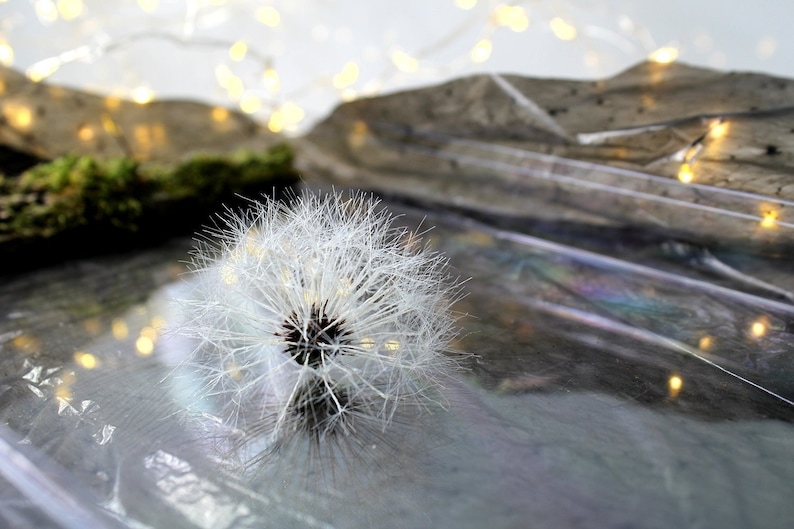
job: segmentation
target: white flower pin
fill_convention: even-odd
[[[323,195],[303,194],[287,204],[266,198],[241,215],[228,212],[194,251],[192,265],[194,287],[189,299],[183,300],[187,313],[182,333],[200,340],[199,345],[183,366],[193,372],[203,399],[212,402],[211,414],[248,439],[258,437],[268,453],[300,437],[319,447],[330,440],[353,439],[386,431],[399,409],[438,401],[441,379],[458,363],[447,354],[451,338],[457,333],[450,305],[460,295],[460,288],[448,275],[446,258],[422,245],[418,236],[393,225],[394,218],[371,197],[359,193]]]

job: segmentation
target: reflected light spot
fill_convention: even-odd
[[[127,323],[123,319],[117,318],[112,320],[111,327],[111,332],[114,338],[118,340],[122,340],[127,338],[129,334]]]
[[[156,328],[149,326],[144,326],[140,332],[140,336],[147,338],[154,343],[157,339],[159,334]]]
[[[163,329],[166,325],[166,320],[161,316],[153,316],[150,322],[151,327],[155,329],[156,331],[160,329]]]
[[[361,340],[360,344],[362,348],[366,349],[370,349],[374,347],[375,343],[374,339],[370,337],[366,337]]]
[[[121,98],[113,96],[109,96],[104,99],[104,105],[106,109],[110,110],[114,110],[118,108],[121,104]]]
[[[729,123],[720,119],[717,119],[714,124],[709,130],[710,136],[714,138],[721,138],[728,134],[729,127]]]
[[[92,354],[78,351],[74,355],[75,362],[79,365],[85,369],[93,369],[97,367],[99,363],[98,359]]]
[[[768,229],[774,228],[777,224],[778,212],[771,210],[763,213],[763,218],[760,222],[760,227]]]
[[[362,147],[366,142],[369,132],[366,122],[358,119],[353,125],[347,139],[349,147],[356,149]]]
[[[390,351],[395,351],[399,349],[400,348],[400,344],[398,340],[392,339],[393,340],[389,340],[384,344],[384,348]]]
[[[491,56],[492,50],[493,45],[491,40],[486,38],[479,41],[474,47],[471,52],[471,60],[476,63],[485,62]]]
[[[256,18],[259,22],[263,24],[271,27],[275,27],[279,25],[280,21],[280,15],[278,11],[274,8],[270,6],[265,6],[258,9],[255,14]]]
[[[78,17],[82,14],[84,7],[82,0],[57,0],[57,9],[63,19],[69,21]]]
[[[4,43],[0,43],[0,63],[4,66],[9,67],[13,65],[14,59],[14,53],[13,49],[10,44]]]
[[[677,48],[670,46],[666,46],[658,49],[649,55],[648,59],[655,62],[665,64],[670,63],[676,60],[678,56],[679,52]]]
[[[683,163],[679,169],[677,177],[680,182],[685,183],[691,183],[694,178],[694,174],[691,167],[690,163]]]
[[[89,125],[83,125],[79,127],[77,133],[77,137],[82,141],[86,142],[92,140],[95,136],[94,128]]]
[[[766,334],[767,328],[766,324],[761,321],[755,321],[751,326],[751,332],[753,336],[757,337],[761,337]]]
[[[154,92],[149,88],[144,86],[136,87],[132,92],[132,99],[135,103],[142,104],[146,104],[152,101],[154,96]]]
[[[677,375],[672,375],[669,379],[668,383],[668,387],[669,393],[670,398],[676,398],[680,392],[682,388],[683,382],[681,378]]]
[[[271,68],[267,68],[263,75],[263,82],[265,89],[273,93],[280,91],[280,79],[278,74],[275,69]]]
[[[146,356],[150,355],[153,351],[154,347],[154,341],[147,336],[141,336],[135,341],[135,346],[138,354],[142,356]]]
[[[245,57],[247,53],[248,49],[247,45],[243,41],[238,41],[231,46],[229,50],[229,56],[232,60],[237,62],[242,61]]]
[[[407,73],[411,73],[417,71],[419,65],[417,60],[401,50],[397,50],[392,53],[391,56],[392,63],[400,70]]]
[[[26,351],[35,352],[40,349],[40,343],[38,339],[30,335],[23,334],[14,338],[12,343],[15,348]]]
[[[351,61],[346,63],[342,69],[342,71],[334,76],[332,82],[333,86],[337,89],[342,89],[354,83],[358,79],[359,73],[359,66],[354,62]]]
[[[469,10],[475,7],[477,3],[477,0],[455,0],[455,5],[459,8],[465,10]]]
[[[559,17],[556,17],[549,22],[550,26],[555,36],[561,40],[569,41],[575,39],[577,35],[577,31],[575,27]]]
[[[709,336],[705,336],[701,337],[698,343],[698,348],[702,350],[707,350],[711,347],[712,343],[712,338]]]

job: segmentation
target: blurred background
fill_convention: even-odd
[[[789,27],[794,17],[794,2],[763,0],[750,3],[735,1],[534,0],[507,2],[495,0],[375,0],[364,3],[353,0],[115,0],[0,0],[0,62],[36,79],[146,103],[153,99],[185,98],[242,110],[275,132],[300,133],[324,116],[340,101],[434,83],[476,72],[493,71],[539,77],[595,79],[611,76],[642,60],[675,61],[724,70],[757,71],[782,76],[794,76],[794,40]]]

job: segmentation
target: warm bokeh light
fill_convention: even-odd
[[[84,6],[82,0],[57,0],[57,10],[61,17],[66,21],[72,20],[80,16],[83,12]]]
[[[501,4],[493,11],[492,19],[495,24],[508,27],[515,32],[520,32],[526,30],[529,26],[529,19],[524,9],[520,6],[516,6]]]
[[[701,337],[698,344],[698,348],[702,350],[707,350],[711,348],[712,344],[712,338],[709,336],[705,336]]]
[[[357,64],[351,61],[346,63],[342,69],[342,71],[334,76],[332,80],[333,86],[337,89],[343,89],[354,83],[358,79],[359,73],[359,68]]]
[[[50,58],[38,62],[32,65],[25,71],[28,78],[35,82],[39,82],[49,77],[57,71],[60,66],[60,61],[56,58]]]
[[[684,183],[691,183],[694,178],[694,174],[691,165],[688,163],[683,163],[680,167],[678,173],[678,180]]]
[[[83,125],[78,128],[77,135],[78,139],[85,142],[91,141],[95,137],[95,133],[94,128],[89,125]]]
[[[12,66],[14,62],[14,53],[13,48],[9,44],[4,42],[0,42],[0,65],[8,67]]]
[[[469,10],[475,7],[477,3],[477,0],[455,0],[455,5],[459,8],[465,10]]]
[[[394,65],[400,70],[407,73],[417,72],[419,65],[417,60],[401,50],[396,50],[391,55],[391,59]]]
[[[253,94],[245,94],[241,99],[240,103],[240,107],[241,111],[247,114],[252,114],[257,112],[261,109],[262,105],[262,100],[257,96]]]
[[[391,351],[395,351],[399,349],[400,347],[400,342],[395,339],[391,339],[393,340],[388,340],[384,345],[384,349]]]
[[[255,16],[258,21],[263,24],[271,27],[275,27],[279,25],[281,18],[279,13],[274,7],[270,6],[265,6],[257,9]]]
[[[75,362],[79,365],[85,369],[93,369],[98,367],[99,363],[98,359],[92,354],[79,351],[74,354]]]
[[[765,322],[759,320],[752,323],[750,330],[752,335],[756,337],[761,337],[765,335],[767,331],[767,326]]]
[[[129,330],[126,321],[120,318],[112,319],[111,326],[111,330],[112,334],[115,339],[120,340],[126,339],[129,335]]]
[[[229,55],[230,59],[236,62],[242,61],[245,57],[248,51],[248,47],[246,43],[241,41],[237,41],[229,49]]]
[[[709,135],[713,138],[717,139],[726,136],[729,130],[729,123],[721,119],[717,119],[714,123],[709,130]]]
[[[554,17],[549,23],[552,30],[556,37],[561,40],[568,41],[575,39],[577,36],[577,32],[576,28],[561,18],[559,17]]]
[[[142,356],[148,356],[153,352],[154,348],[154,343],[152,339],[147,336],[140,336],[136,341],[135,346],[138,354]]]
[[[229,119],[229,110],[223,107],[213,107],[211,111],[211,116],[212,120],[218,123],[222,123]]]
[[[58,10],[55,4],[50,0],[35,0],[34,7],[37,17],[44,23],[50,23],[56,21],[58,17]]]
[[[778,212],[773,210],[763,212],[763,219],[760,221],[760,225],[762,228],[769,229],[776,227],[777,223],[778,216]]]
[[[137,0],[138,6],[145,12],[150,13],[156,10],[158,4],[158,0]]]
[[[476,63],[480,63],[485,61],[491,56],[492,50],[493,45],[491,39],[482,39],[475,45],[471,52],[471,60]]]
[[[683,382],[680,376],[676,375],[672,375],[669,379],[668,384],[669,395],[672,399],[676,398],[679,394],[683,386]]]
[[[280,79],[278,74],[276,70],[272,68],[266,68],[266,69],[263,75],[263,82],[265,89],[272,93],[277,93],[280,89]]]
[[[146,86],[141,86],[134,89],[133,90],[131,95],[132,99],[135,103],[142,104],[146,104],[152,101],[154,97],[154,92]]]
[[[33,114],[31,109],[26,105],[10,102],[2,105],[2,113],[9,125],[15,128],[23,130],[30,128],[33,122]]]
[[[677,59],[679,52],[677,48],[670,46],[666,46],[658,49],[649,55],[649,60],[659,63],[665,64],[673,62]]]

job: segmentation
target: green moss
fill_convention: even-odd
[[[296,176],[292,166],[292,152],[285,144],[264,153],[241,152],[228,156],[198,156],[170,168],[143,167],[133,159],[119,158],[101,161],[85,156],[69,155],[35,166],[16,177],[0,176],[0,236],[21,237],[46,237],[83,226],[106,226],[129,232],[136,231],[146,215],[164,203],[195,204],[213,204],[236,192],[250,192],[255,186],[265,190],[268,186],[290,184]]]

